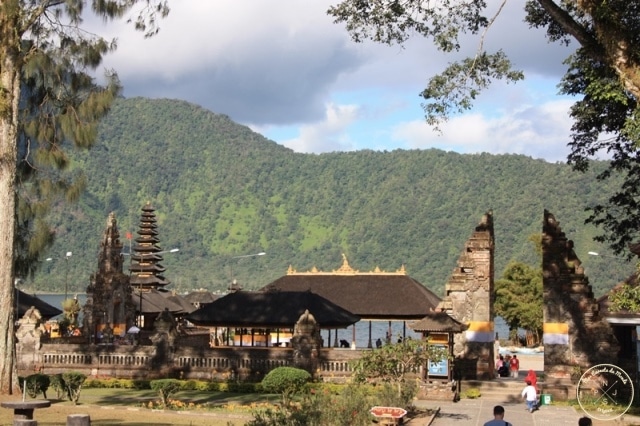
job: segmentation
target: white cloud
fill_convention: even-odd
[[[349,151],[354,149],[353,143],[345,131],[358,117],[359,108],[355,105],[339,105],[330,104],[326,105],[325,119],[321,122],[310,125],[304,125],[300,127],[299,136],[292,139],[280,141],[281,144],[292,149],[297,152],[310,153],[318,153],[340,151]]]
[[[172,3],[170,16],[160,22],[161,29],[158,36],[145,40],[127,24],[109,24],[101,28],[119,39],[119,49],[105,61],[105,67],[117,69],[124,86],[124,95],[182,99],[229,116],[236,121],[258,128],[287,128],[296,139],[275,141],[305,152],[320,152],[356,149],[394,149],[399,144],[390,137],[393,128],[402,127],[406,133],[410,124],[397,125],[419,119],[412,133],[427,135],[445,149],[465,147],[468,142],[456,140],[459,130],[456,126],[446,125],[444,137],[436,138],[417,116],[421,115],[419,95],[429,77],[463,54],[447,55],[437,52],[430,40],[414,37],[404,47],[352,42],[344,26],[334,24],[325,11],[339,0],[323,0],[308,2],[297,0],[250,1],[244,0],[181,0]],[[531,30],[523,21],[522,2],[508,2],[503,13],[487,35],[485,45],[490,51],[502,47],[529,76],[543,76],[552,88],[563,72],[562,59],[567,55],[568,49],[548,44],[541,31]],[[506,92],[499,86],[488,89],[486,97],[492,100],[495,109],[513,109],[512,105],[539,104],[550,99],[536,100],[520,91]],[[546,123],[532,124],[532,119],[524,120],[513,131],[523,140],[542,134],[542,128],[556,125],[545,116]],[[477,37],[464,36],[464,54],[474,53],[479,41]],[[476,120],[475,125],[498,126],[485,114]],[[513,148],[499,145],[486,149],[522,149],[514,139]],[[401,99],[409,105],[400,105],[392,99]],[[516,122],[504,122],[502,126],[516,126]],[[406,147],[422,146],[416,140]],[[490,0],[490,5],[496,8],[497,0]],[[519,84],[526,88],[529,82]]]
[[[402,123],[396,126],[393,131],[393,139],[409,148],[436,148],[464,153],[510,153],[521,154],[537,158],[543,158],[550,161],[565,161],[568,153],[568,144],[572,122],[568,114],[572,100],[561,99],[538,105],[525,106],[490,118],[480,113],[467,114],[453,118],[442,126],[443,133],[439,135],[421,120]]]

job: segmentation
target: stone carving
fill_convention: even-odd
[[[87,300],[84,306],[84,318],[83,322],[84,334],[89,337],[91,341],[98,341],[98,332],[108,324],[112,324],[116,334],[120,335],[134,324],[136,306],[132,302],[132,291],[129,281],[129,277],[123,273],[123,245],[120,240],[116,217],[113,212],[108,215],[106,227],[100,245],[98,260],[98,269],[91,277],[90,284],[87,289]]]
[[[15,335],[16,337],[18,350],[38,350],[41,346],[41,338],[44,331],[44,327],[42,323],[42,316],[38,309],[32,306],[25,313],[22,318],[18,321],[19,325]]]
[[[170,348],[174,346],[178,334],[177,327],[177,323],[173,315],[169,311],[166,307],[164,311],[159,314],[154,323],[154,331],[151,337],[150,337],[152,341],[156,346],[162,344],[167,344]]]
[[[306,309],[295,325],[294,330],[294,334],[290,341],[294,352],[293,361],[294,365],[298,368],[305,369],[314,376],[318,366],[319,349],[324,343],[320,334],[320,328],[312,314]]]

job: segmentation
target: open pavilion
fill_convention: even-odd
[[[343,264],[339,269],[329,272],[320,271],[314,268],[306,272],[298,272],[290,266],[286,275],[277,279],[260,290],[267,292],[311,292],[321,296],[364,320],[369,321],[368,348],[373,348],[371,321],[389,321],[388,339],[391,334],[391,321],[403,321],[403,339],[406,334],[406,322],[420,320],[430,313],[435,311],[441,299],[419,282],[407,275],[404,266],[393,272],[386,272],[376,268],[370,272],[361,272],[352,268],[343,254]],[[353,326],[352,341],[356,341],[356,332]],[[333,346],[338,347],[337,334],[333,341]],[[329,346],[331,346],[331,336],[329,336]]]

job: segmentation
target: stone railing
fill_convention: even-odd
[[[292,348],[268,347],[203,347],[199,348],[178,346],[167,353],[161,353],[153,346],[133,346],[60,344],[46,343],[39,350],[25,354],[18,353],[18,366],[19,374],[24,375],[37,371],[52,374],[68,371],[78,371],[94,377],[137,378],[151,378],[172,377],[208,380],[234,378],[252,380],[258,380],[276,367],[293,365],[293,352]],[[342,380],[351,374],[351,362],[361,356],[363,350],[324,348],[320,351],[316,375],[325,380]]]

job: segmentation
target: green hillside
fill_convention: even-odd
[[[464,155],[432,149],[384,152],[365,151],[322,154],[297,154],[222,116],[183,101],[134,98],[119,101],[101,127],[98,145],[91,151],[74,155],[74,167],[84,169],[89,179],[89,188],[78,205],[61,207],[54,218],[58,240],[50,255],[60,259],[68,251],[74,252],[70,261],[48,261],[30,285],[38,292],[63,290],[66,276],[70,290],[84,291],[96,266],[99,243],[109,211],[116,211],[122,235],[137,228],[140,209],[148,200],[155,206],[162,248],[180,247],[180,253],[165,255],[166,277],[172,281],[172,288],[181,291],[202,288],[226,290],[232,274],[246,289],[260,287],[285,273],[287,268],[332,270],[340,266],[342,252],[346,254],[352,267],[366,272],[378,266],[384,270],[394,270],[405,264],[409,274],[440,294],[467,239],[485,211],[493,209],[496,231],[497,275],[511,259],[535,262],[535,255],[528,235],[540,232],[544,208],[554,212],[568,236],[573,239],[592,283],[601,292],[629,274],[632,267],[619,260],[589,257],[587,251],[606,253],[607,249],[591,241],[597,230],[584,224],[586,206],[603,200],[610,191],[594,179],[595,173],[579,174],[562,164],[553,164],[519,155]],[[232,258],[263,251],[268,255],[254,258]]]

